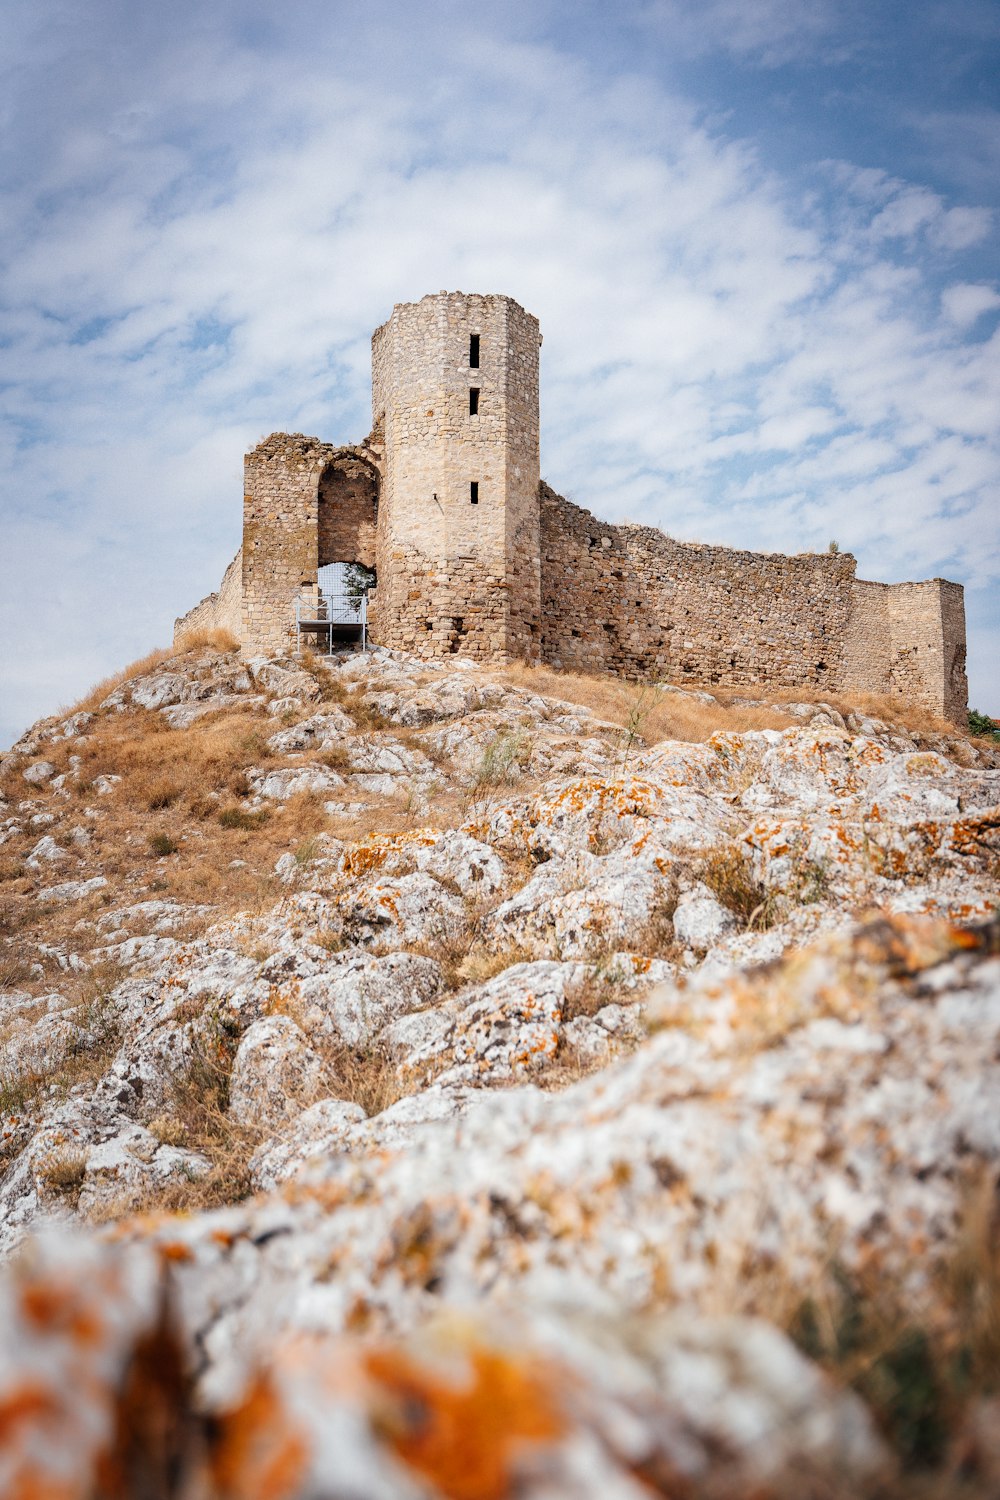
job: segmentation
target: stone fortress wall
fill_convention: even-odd
[[[891,585],[856,579],[856,559],[849,553],[764,554],[676,541],[655,528],[605,523],[541,485],[542,602],[542,660],[564,670],[654,674],[674,680],[734,686],[757,684],[900,695],[921,702],[955,721],[963,721],[967,710],[964,607],[962,586],[939,579]]]
[[[318,569],[332,561],[357,561],[376,568],[378,585],[369,602],[370,635],[379,643],[428,658],[457,653],[483,660],[541,660],[560,669],[660,676],[678,682],[899,694],[960,722],[967,711],[964,604],[962,586],[939,579],[894,585],[858,580],[850,553],[781,556],[676,541],[654,527],[608,524],[561,497],[539,479],[539,332],[537,320],[508,297],[444,293],[397,307],[373,337],[373,429],[362,445],[339,448],[299,434],[272,434],[245,459],[244,539],[218,591],[177,622],[176,632],[218,624],[234,632],[250,655],[287,651],[295,646],[294,600],[316,594]]]
[[[243,559],[241,547],[225,572],[219,590],[210,594],[175,622],[174,639],[196,631],[221,629],[229,632],[239,640],[242,636],[243,589],[242,577]]]

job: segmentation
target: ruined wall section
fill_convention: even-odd
[[[508,297],[444,293],[395,307],[389,320],[373,336],[373,427],[384,438],[385,452],[377,547],[379,583],[378,639],[384,644],[427,657],[456,652],[484,659],[536,653],[539,607],[538,520],[538,322]],[[479,339],[478,365],[470,362],[470,338]],[[470,391],[478,391],[478,411],[471,411]]]
[[[844,686],[849,690],[896,695],[921,704],[956,723],[964,724],[967,712],[968,688],[965,670],[966,650],[964,592],[960,585],[939,579],[891,584],[856,580],[845,654]]]
[[[948,580],[935,579],[940,605],[942,633],[943,690],[944,716],[967,729],[968,721],[969,693],[966,665],[967,655],[966,620],[963,585]]]
[[[321,480],[327,475],[324,497],[324,544],[346,546],[345,537],[358,536],[358,515],[336,516],[337,493],[342,490],[350,506],[364,508],[359,476],[362,467],[367,477],[375,472],[371,455],[361,448],[338,448],[302,434],[275,433],[258,446],[245,458],[242,643],[247,654],[271,654],[295,649],[295,599],[316,590],[320,553]],[[333,477],[346,464],[342,481]],[[370,548],[371,537],[366,533],[364,543]]]
[[[941,579],[902,583],[887,586],[891,649],[889,669],[890,691],[920,702],[957,722],[964,721],[967,711],[968,686],[965,671],[966,646],[964,612],[964,593],[961,586]]]
[[[541,485],[542,658],[556,667],[587,672],[609,671],[632,676],[654,673],[671,679],[729,686],[759,685],[896,695],[918,703],[960,724],[965,722],[968,695],[963,587],[941,579],[892,585],[857,579],[851,554],[802,554],[793,557],[678,542],[653,528],[605,523]]]
[[[540,384],[539,371],[541,338],[537,319],[511,299],[504,299],[504,319],[506,326],[505,399],[503,412],[505,456],[505,549],[507,564],[507,654],[525,660],[539,660],[541,651],[540,470]]]
[[[227,568],[219,590],[208,595],[186,614],[175,621],[173,637],[175,646],[183,635],[202,630],[226,630],[239,641],[242,629],[242,547]]]
[[[735,686],[758,683],[791,688],[806,685],[832,689],[839,685],[855,562],[849,554],[807,554],[791,557],[677,542],[654,528],[603,523],[543,485],[541,510],[543,659],[565,669],[663,675],[678,683],[685,680]]]
[[[889,613],[889,588],[884,583],[855,579],[853,584],[851,612],[847,628],[844,648],[843,687],[856,691],[884,694],[891,691],[891,631]]]

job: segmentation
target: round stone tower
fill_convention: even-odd
[[[373,440],[384,442],[384,467],[376,538],[378,582],[375,625],[378,642],[422,656],[458,653],[483,658],[538,658],[540,633],[539,482],[539,324],[509,296],[442,293],[399,306],[373,336]]]

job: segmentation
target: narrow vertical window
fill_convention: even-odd
[[[470,336],[469,361],[470,368],[478,369],[480,364],[480,334],[474,334]]]
[[[479,481],[470,481],[470,498],[471,504],[476,505],[479,503]]]
[[[470,388],[469,395],[469,415],[478,415],[479,411],[480,388]]]

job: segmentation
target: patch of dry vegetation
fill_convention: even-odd
[[[163,1144],[197,1151],[209,1161],[208,1172],[171,1177],[161,1185],[148,1185],[140,1195],[126,1194],[101,1206],[92,1217],[103,1223],[126,1213],[207,1209],[239,1201],[253,1192],[248,1163],[263,1134],[260,1129],[242,1124],[229,1111],[230,1075],[239,1040],[239,1028],[220,1015],[209,1016],[201,1032],[190,1034],[183,1064],[172,1072],[168,1081],[169,1102],[165,1111],[150,1123],[150,1130]]]
[[[322,1099],[332,1098],[358,1105],[368,1118],[379,1114],[413,1090],[401,1078],[396,1062],[387,1046],[376,1040],[352,1044],[311,1032],[304,1018],[301,1004],[295,998],[277,997],[268,1008],[268,1014],[286,1014],[309,1035],[309,1044],[322,1060],[320,1081],[309,1094],[299,1099],[304,1109]]]
[[[721,701],[712,704],[661,689],[648,682],[632,682],[613,675],[585,675],[525,664],[512,664],[497,674],[506,682],[540,695],[587,707],[600,719],[621,729],[629,743],[639,739],[650,745],[666,740],[702,742],[719,732],[740,733],[755,729],[786,728],[797,721],[775,709],[731,706]]]
[[[336,670],[325,664],[325,658],[306,649],[299,658],[299,666],[312,676],[319,687],[319,703],[335,703],[346,711],[352,718],[359,732],[372,732],[388,727],[389,721],[376,705],[367,700],[368,691],[363,684],[347,684]]]
[[[212,630],[203,629],[184,632],[173,646],[157,648],[98,682],[70,707],[59,709],[59,717],[82,712],[94,712],[109,695],[124,683],[149,674],[168,661],[197,652],[210,651],[222,655],[231,653],[239,649],[239,642],[231,633],[220,629]]]
[[[900,697],[861,693],[843,694],[811,688],[776,689],[763,684],[732,688],[710,683],[683,682],[679,691],[659,690],[653,680],[630,681],[615,675],[563,672],[544,666],[516,663],[499,670],[500,680],[538,694],[587,707],[600,718],[652,745],[665,740],[704,742],[716,733],[741,733],[762,729],[786,729],[802,722],[781,710],[784,703],[827,704],[845,717],[854,714],[875,718],[925,736],[966,737],[963,730],[918,704]],[[683,694],[710,693],[716,701],[709,704]],[[737,701],[760,698],[759,704]]]
[[[875,1269],[853,1274],[834,1262],[820,1287],[804,1298],[787,1285],[769,1291],[762,1306],[751,1306],[785,1328],[803,1351],[825,1368],[839,1384],[853,1388],[866,1400],[903,1467],[899,1483],[886,1489],[888,1500],[919,1495],[929,1500],[991,1500],[996,1491],[976,1482],[977,1460],[975,1438],[963,1422],[975,1400],[1000,1395],[1000,1240],[994,1175],[985,1168],[966,1184],[962,1227],[956,1252],[931,1275],[922,1304],[906,1298]]]
[[[712,893],[723,907],[736,916],[747,930],[764,930],[773,925],[777,917],[777,897],[773,891],[769,891],[756,880],[748,850],[734,841],[709,850],[695,865],[693,873]]]
[[[214,906],[217,914],[273,902],[280,888],[272,870],[280,854],[300,846],[331,826],[320,797],[308,792],[259,808],[246,806],[249,770],[285,762],[269,754],[261,726],[249,712],[230,710],[202,717],[187,729],[174,729],[156,712],[134,709],[99,717],[82,740],[55,741],[45,747],[45,757],[68,776],[69,801],[47,787],[27,788],[18,766],[7,767],[3,785],[12,802],[25,797],[54,812],[57,821],[43,830],[29,825],[5,847],[0,957],[0,982],[12,986],[28,978],[35,938],[43,932],[46,944],[83,953],[99,939],[92,922],[105,907],[125,897],[131,902],[152,896]],[[110,883],[88,901],[43,906],[32,898],[41,887],[62,880],[82,880],[101,873]],[[70,859],[35,872],[23,860],[44,830],[70,851]],[[75,828],[83,841],[70,840]],[[74,772],[69,757],[78,757]]]
[[[523,778],[530,760],[532,747],[530,735],[522,730],[503,729],[492,736],[483,747],[465,794],[465,813],[472,818],[486,818],[501,795],[518,784]]]
[[[124,969],[115,962],[95,963],[83,973],[61,976],[61,986],[67,1002],[63,1013],[75,1028],[74,1042],[66,1055],[45,1066],[6,1072],[3,1059],[4,1043],[24,1025],[19,1017],[0,1036],[0,1113],[9,1117],[27,1115],[41,1092],[54,1087],[59,1093],[67,1093],[76,1083],[95,1083],[106,1070],[118,1047],[120,1036],[117,1019],[111,1004],[111,993],[124,976]]]

